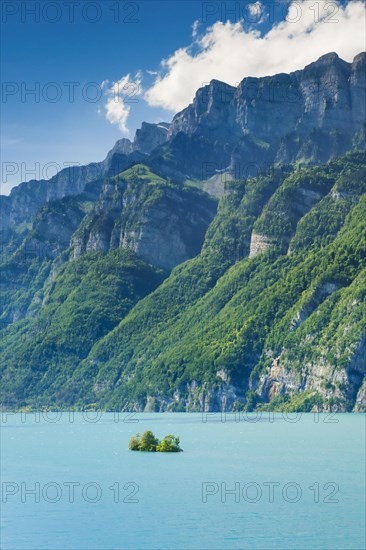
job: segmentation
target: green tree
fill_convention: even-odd
[[[169,434],[170,435],[166,435],[156,448],[157,452],[178,452],[182,451],[179,444],[180,444],[180,438],[176,436]]]
[[[139,450],[152,452],[156,451],[157,444],[158,446],[160,441],[156,438],[151,430],[146,430],[142,435],[140,443]]]
[[[135,451],[139,451],[140,449],[141,439],[140,434],[136,434],[136,436],[134,436],[130,439],[129,446],[129,450]]]

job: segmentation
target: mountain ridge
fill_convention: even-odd
[[[29,221],[40,206],[49,200],[77,194],[84,191],[86,184],[104,177],[116,175],[134,164],[142,162],[148,165],[158,174],[182,182],[188,179],[207,180],[218,172],[226,170],[231,178],[242,179],[273,164],[299,161],[310,162],[326,162],[331,157],[345,152],[351,148],[353,139],[359,138],[365,144],[366,109],[364,99],[366,87],[366,52],[360,52],[350,64],[342,60],[334,53],[326,54],[304,68],[289,74],[280,73],[271,77],[245,77],[236,88],[216,80],[198,90],[192,103],[174,116],[171,123],[143,123],[132,142],[125,138],[119,139],[103,161],[83,166],[75,166],[63,169],[50,180],[24,182],[13,188],[9,196],[0,195],[0,206],[2,210],[2,227],[6,228],[19,222],[19,218]],[[301,147],[293,133],[296,127],[294,116],[298,116],[299,106],[310,121],[310,126],[301,138]],[[273,148],[266,138],[286,122],[285,131],[278,130],[279,143]],[[318,121],[310,116],[315,104],[320,112]],[[301,75],[310,76],[310,86],[306,87],[306,77],[301,89]],[[327,133],[327,123],[332,122],[331,133]],[[345,131],[338,135],[335,131],[339,127]],[[282,94],[280,101],[276,101],[275,94]],[[320,74],[324,67],[328,69],[325,75]],[[305,100],[300,98],[305,87]],[[29,201],[28,190],[32,195],[33,201]],[[351,98],[357,108],[354,113]],[[324,78],[328,79],[323,90]],[[349,113],[351,122],[348,128]]]
[[[118,140],[103,162],[65,169],[51,179],[20,184],[8,197],[2,197],[1,262],[0,356],[3,385],[1,404],[5,407],[98,407],[110,410],[245,410],[264,409],[366,411],[365,313],[366,202],[365,125],[365,53],[361,53],[351,64],[330,53],[299,72],[255,79],[246,77],[236,88],[215,81],[197,91],[195,101],[175,116],[172,123],[143,124],[133,140]],[[295,101],[277,101],[272,92],[290,92]],[[255,174],[241,172],[252,165]],[[216,175],[208,178],[207,164]]]

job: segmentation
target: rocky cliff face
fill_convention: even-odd
[[[300,370],[293,370],[288,361],[280,356],[273,360],[271,365],[261,376],[256,388],[263,401],[267,402],[285,395],[292,397],[302,393],[315,394],[319,396],[319,406],[323,409],[323,403],[330,402],[336,411],[338,406],[341,411],[345,404],[352,404],[355,411],[365,411],[366,407],[364,378],[366,370],[366,340],[364,336],[358,343],[357,347],[353,350],[348,364],[345,369],[338,368],[331,364],[323,357],[315,363],[304,364]]]
[[[117,141],[113,149],[109,153],[107,159],[117,153],[129,155],[135,151],[147,155],[151,153],[154,149],[167,141],[170,124],[162,122],[154,124],[143,122],[141,128],[137,130],[133,142],[126,138],[123,138]]]
[[[157,124],[143,123],[132,142],[125,138],[118,141],[103,162],[66,168],[50,180],[31,181],[14,188],[9,197],[1,197],[2,223],[3,229],[30,220],[46,201],[83,193],[87,184],[103,177],[116,175],[135,163],[142,162],[153,167],[154,171],[177,181],[184,181],[190,178],[208,180],[221,172],[228,173],[230,178],[243,179],[265,169],[269,164],[297,162],[323,162],[350,149],[354,140],[365,143],[366,108],[364,99],[366,87],[366,53],[359,53],[351,63],[344,62],[334,53],[329,53],[300,71],[261,78],[245,77],[237,88],[216,80],[198,90],[193,103],[175,116],[170,124],[162,122]],[[222,194],[216,188],[215,194]]]
[[[215,144],[220,143],[225,154],[217,155],[209,154],[200,162],[213,163],[211,170],[229,169],[236,177],[245,175],[247,165],[254,162],[259,169],[267,163],[302,161],[324,162],[333,156],[349,149],[353,139],[365,123],[365,85],[366,53],[361,53],[350,63],[343,61],[334,53],[329,53],[300,71],[263,78],[246,78],[235,88],[215,80],[198,91],[192,104],[174,117],[168,134],[171,140],[181,132],[192,139],[191,146],[186,146],[186,154],[190,156],[194,143],[193,137],[200,136]],[[201,167],[195,166],[191,168],[198,177]]]
[[[141,128],[142,129],[137,130],[133,144],[133,150],[136,150],[142,153],[149,154],[157,147],[166,142],[168,138],[169,124],[163,122],[156,124],[151,124],[143,122]]]
[[[216,212],[216,201],[195,189],[168,184],[162,178],[154,177],[149,182],[149,170],[142,165],[137,165],[119,177],[106,181],[101,194],[92,211],[87,215],[72,241],[73,254],[74,258],[91,251],[105,252],[115,248],[127,248],[133,250],[140,257],[150,264],[169,270],[180,263],[196,255],[200,252],[206,230]]]
[[[350,64],[340,59],[337,54],[331,53],[323,56],[317,61],[296,72],[260,78],[245,77],[236,88],[215,80],[198,91],[193,103],[174,117],[169,130],[170,137],[182,132],[191,135],[199,133],[221,141],[236,142],[238,138],[252,135],[267,142],[276,141],[295,131],[307,136],[314,128],[325,130],[339,130],[351,135],[360,129],[365,120],[365,103],[361,100],[365,92],[366,53],[359,53]]]
[[[122,249],[133,251],[137,257],[158,269],[162,268],[166,273],[180,263],[200,253],[206,230],[216,213],[217,201],[195,188],[173,184],[154,174],[144,165],[135,164],[133,168],[113,177],[96,180],[86,184],[82,193],[46,202],[33,217],[33,221],[22,230],[17,226],[2,233],[1,268],[2,274],[0,318],[6,323],[11,323],[37,313],[42,304],[41,289],[56,277],[61,266],[71,260],[76,260],[91,252],[104,254]],[[121,148],[127,145],[122,143],[117,145],[109,160],[109,165],[117,169]]]

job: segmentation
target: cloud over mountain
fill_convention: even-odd
[[[161,107],[175,112],[182,109],[191,102],[197,89],[212,79],[217,79],[235,85],[246,76],[262,76],[301,69],[306,65],[329,51],[329,47],[347,61],[351,61],[356,54],[365,49],[365,3],[360,0],[351,1],[344,5],[323,0],[313,3],[301,0],[291,4],[287,11],[286,20],[276,24],[264,35],[251,27],[247,28],[242,20],[235,22],[216,22],[203,34],[198,36],[190,46],[178,49],[169,57],[161,62],[161,71],[150,88],[145,92],[144,97],[151,107]],[[255,5],[258,12],[259,1]]]
[[[128,134],[127,121],[131,108],[131,104],[136,103],[143,92],[141,84],[142,76],[140,72],[137,72],[132,79],[130,74],[125,75],[119,80],[113,83],[111,87],[107,89],[106,94],[108,99],[105,104],[106,113],[106,117],[109,122],[113,124],[118,124],[121,133]],[[105,80],[102,84],[102,89],[104,84]]]

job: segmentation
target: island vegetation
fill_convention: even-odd
[[[146,430],[141,436],[137,434],[130,439],[129,445],[129,449],[132,451],[159,452],[181,452],[182,450],[180,447],[180,441],[179,437],[170,434],[165,436],[161,441],[157,438],[156,438],[151,430]]]

